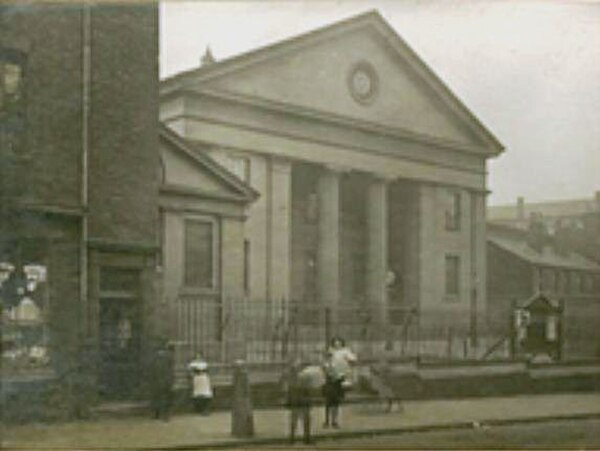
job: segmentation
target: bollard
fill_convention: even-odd
[[[234,364],[232,403],[232,436],[240,438],[254,437],[254,426],[250,387],[248,375],[244,361],[238,360]]]

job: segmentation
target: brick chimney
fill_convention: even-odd
[[[216,61],[211,51],[209,46],[208,45],[204,54],[201,58],[201,66],[206,66],[211,64],[215,62]]]
[[[520,196],[517,199],[517,220],[522,221],[525,219],[525,208],[524,197]]]

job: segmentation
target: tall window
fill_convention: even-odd
[[[451,190],[447,192],[446,204],[445,217],[445,226],[446,230],[460,230],[461,208],[461,193],[457,191]]]
[[[247,295],[250,291],[250,273],[251,275],[250,259],[251,245],[250,240],[246,239],[244,241],[244,290]]]
[[[460,257],[452,255],[447,255],[445,259],[445,271],[446,275],[445,280],[445,289],[446,295],[451,297],[455,297],[459,295],[460,285]]]
[[[17,51],[5,49],[0,49],[0,123],[10,126],[18,126],[24,111],[24,94],[25,58],[23,54]]]
[[[185,287],[210,289],[215,287],[215,283],[214,224],[207,220],[193,220],[187,219],[184,224],[184,283]]]

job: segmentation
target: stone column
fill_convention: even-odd
[[[386,285],[388,266],[388,182],[381,178],[373,178],[369,183],[367,197],[367,263],[366,286],[367,298],[370,304],[371,311],[374,315],[374,323],[381,332],[385,331],[388,321],[388,299]]]
[[[283,303],[289,300],[290,294],[291,262],[291,162],[283,159],[271,158],[271,173],[269,215],[269,258],[268,297],[271,301],[272,313],[277,319],[283,312]]]
[[[318,204],[319,210],[317,268],[317,291],[321,305],[331,307],[331,320],[335,324],[337,317],[337,309],[340,298],[340,193],[339,189],[341,172],[333,168],[324,168],[318,179]]]
[[[472,192],[471,196],[472,210],[472,228],[473,240],[472,245],[473,249],[472,256],[472,295],[471,312],[474,323],[471,324],[471,335],[473,347],[477,347],[478,336],[481,332],[480,327],[487,315],[488,309],[487,302],[486,245],[486,194],[482,192]]]

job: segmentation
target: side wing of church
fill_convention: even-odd
[[[377,12],[371,12],[226,60],[209,63],[161,82],[160,112],[163,123],[185,140],[203,142],[208,153],[261,195],[250,205],[240,246],[246,279],[244,292],[235,302],[276,315],[294,308],[327,311],[332,333],[350,334],[344,327],[358,311],[368,312],[372,333],[384,340],[398,333],[412,312],[417,312],[421,333],[461,336],[476,341],[477,328],[486,312],[485,236],[486,160],[499,154],[504,148],[414,52]]]

